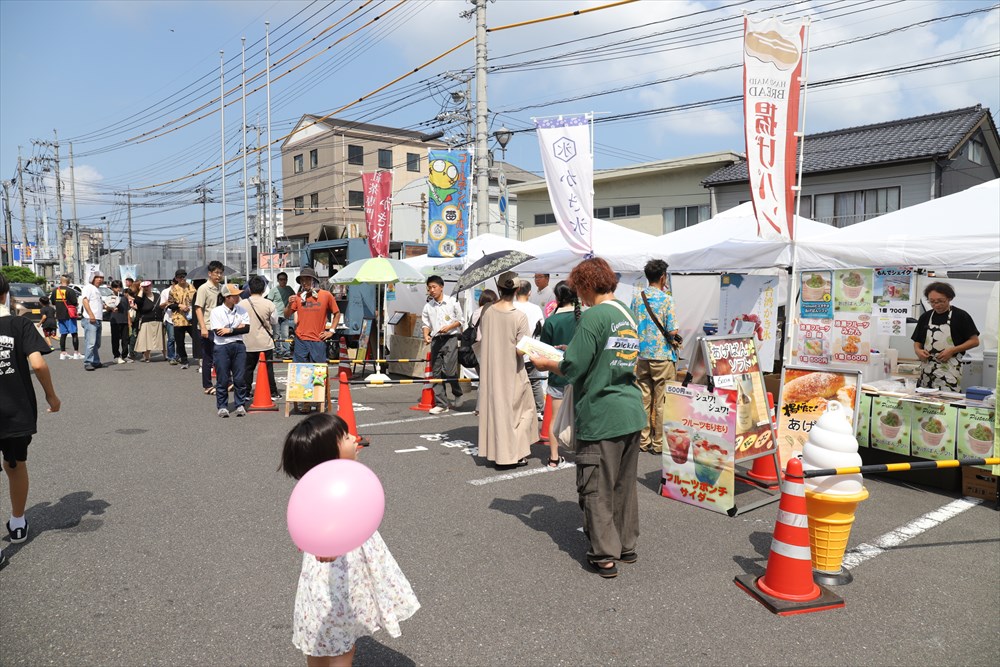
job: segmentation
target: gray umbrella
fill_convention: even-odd
[[[461,275],[455,289],[455,293],[468,289],[528,261],[536,258],[518,250],[503,250],[486,255],[469,266]]]

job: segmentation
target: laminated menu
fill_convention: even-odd
[[[538,356],[556,361],[562,361],[564,355],[562,351],[552,346],[527,336],[523,336],[517,343],[516,348],[519,351],[530,356]]]

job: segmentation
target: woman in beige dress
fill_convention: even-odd
[[[481,338],[479,357],[480,366],[479,409],[479,454],[500,467],[525,466],[531,445],[539,439],[539,432],[533,396],[521,353],[516,350],[518,340],[529,333],[526,315],[514,308],[513,301],[518,282],[516,274],[508,272],[501,275],[498,281],[500,299],[483,312],[480,326]]]
[[[136,309],[140,324],[134,352],[143,354],[142,362],[150,362],[151,351],[162,349],[162,315],[157,313],[159,298],[153,294],[151,281],[142,281],[136,301]]]

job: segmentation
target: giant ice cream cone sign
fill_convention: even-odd
[[[860,474],[811,477],[805,480],[805,494],[813,569],[828,583],[845,583],[850,580],[843,570],[842,565],[858,503],[866,499],[868,494]],[[813,426],[802,452],[804,471],[835,468],[858,467],[862,465],[857,442],[847,410],[838,402],[830,401],[826,411]]]

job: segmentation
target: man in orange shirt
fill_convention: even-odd
[[[293,358],[295,363],[326,363],[328,356],[326,347],[327,341],[332,337],[340,319],[340,312],[332,293],[326,290],[318,289],[319,277],[313,269],[307,267],[302,269],[296,280],[300,286],[298,293],[290,297],[284,312],[285,318],[292,317],[292,313],[297,313]],[[328,328],[327,323],[328,317],[332,318]]]

